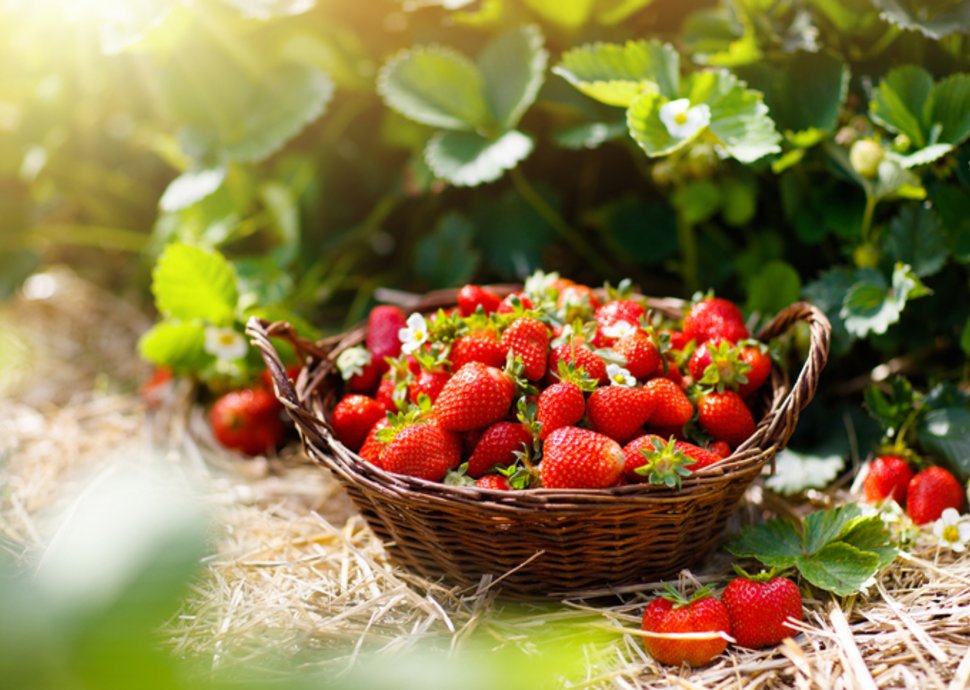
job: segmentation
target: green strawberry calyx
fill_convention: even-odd
[[[740,385],[748,383],[747,373],[751,371],[752,366],[740,358],[740,349],[728,342],[722,341],[716,345],[709,342],[705,344],[711,356],[711,362],[705,369],[702,377],[697,383],[701,386],[710,388],[722,392],[726,389],[736,390]]]
[[[688,456],[676,447],[676,438],[671,437],[667,443],[659,439],[652,439],[653,449],[641,447],[640,451],[646,460],[644,464],[634,470],[638,475],[646,476],[650,483],[679,489],[682,484],[682,478],[690,475],[689,465],[696,463],[695,459]]]
[[[708,597],[713,596],[713,588],[709,585],[705,585],[695,590],[691,596],[687,597],[682,590],[679,590],[669,583],[665,582],[663,585],[663,591],[658,595],[674,604],[674,608],[683,608],[689,606],[697,601]]]
[[[772,580],[776,577],[784,576],[792,569],[788,568],[771,567],[769,570],[762,570],[761,572],[754,574],[748,572],[738,564],[732,564],[733,569],[738,576],[754,582],[766,583]]]
[[[429,423],[431,421],[432,409],[431,399],[423,393],[419,395],[417,403],[408,405],[403,411],[396,414],[388,413],[389,426],[377,432],[376,438],[379,443],[386,444],[392,442],[399,432],[408,427],[417,424]]]

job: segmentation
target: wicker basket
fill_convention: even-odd
[[[643,484],[600,490],[532,490],[509,492],[446,485],[386,472],[360,458],[334,438],[328,419],[341,387],[333,362],[342,350],[364,341],[364,327],[315,344],[299,337],[288,324],[251,320],[247,331],[261,352],[276,384],[277,395],[296,424],[309,457],[335,473],[375,533],[385,542],[391,560],[424,576],[472,588],[486,575],[494,576],[505,594],[516,596],[560,596],[585,589],[627,584],[670,576],[700,561],[714,548],[725,525],[746,488],[790,438],[800,412],[812,398],[829,350],[830,326],[824,314],[808,303],[797,303],[780,312],[757,337],[766,341],[782,334],[797,322],[807,322],[811,336],[808,356],[793,386],[776,366],[762,402],[764,413],[754,434],[729,457],[684,479],[682,490]],[[305,359],[307,366],[293,386],[269,338],[288,339]],[[412,306],[418,312],[455,304],[456,291],[431,293]],[[681,315],[684,303],[678,299],[650,300],[651,309]]]

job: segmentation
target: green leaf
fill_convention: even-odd
[[[918,432],[919,443],[924,449],[938,457],[964,482],[970,480],[970,410],[965,407],[948,407],[929,411],[921,420]]]
[[[837,57],[823,52],[800,52],[791,56],[782,69],[765,68],[769,81],[763,85],[756,80],[754,84],[763,88],[766,102],[777,125],[796,146],[808,147],[816,143],[837,127],[840,109],[846,97],[850,76],[848,66]]]
[[[634,101],[627,111],[627,125],[631,135],[643,151],[650,157],[657,157],[668,155],[685,147],[704,133],[704,129],[699,130],[689,137],[683,138],[673,137],[659,117],[660,109],[668,99],[655,92],[645,92]]]
[[[226,178],[227,170],[225,166],[213,168],[190,170],[177,177],[167,186],[160,199],[159,206],[162,211],[171,212],[178,211],[188,207],[207,197],[218,189]]]
[[[803,523],[803,540],[805,553],[814,554],[826,545],[839,538],[850,529],[861,515],[861,509],[857,504],[851,503],[830,509],[815,511],[805,517]]]
[[[840,314],[847,294],[855,282],[855,272],[846,268],[835,268],[822,272],[818,279],[805,286],[804,295],[824,312],[832,325],[832,350],[837,353],[845,353],[849,348],[853,339],[847,330]]]
[[[601,236],[615,255],[624,257],[633,262],[652,266],[659,265],[677,255],[676,216],[669,204],[657,201],[647,202],[631,195],[595,210],[588,215],[588,221],[601,232]]]
[[[709,180],[688,181],[677,188],[674,193],[672,199],[673,205],[683,214],[685,221],[693,225],[705,221],[714,215],[721,206],[722,200],[721,189]]]
[[[218,325],[227,325],[233,322],[238,302],[237,276],[232,266],[222,255],[184,244],[170,244],[159,259],[153,272],[152,290],[159,311],[167,317],[183,320],[199,319]]]
[[[884,393],[879,386],[872,384],[865,390],[864,397],[865,407],[870,416],[878,423],[887,436],[894,436],[919,402],[920,397],[914,390],[911,383],[905,378],[901,376],[897,376],[892,379],[889,393]]]
[[[926,288],[908,265],[898,263],[893,273],[892,286],[888,286],[882,275],[873,270],[859,271],[860,279],[846,294],[840,314],[849,333],[856,337],[863,338],[870,333],[882,334],[886,332],[889,326],[897,322],[908,300],[929,294],[928,288]]]
[[[668,98],[676,97],[679,81],[679,56],[672,46],[654,41],[639,40],[620,44],[599,43],[586,45],[570,50],[563,54],[560,63],[553,68],[553,72],[561,76],[581,92],[608,105],[628,107],[644,92],[659,92]]]
[[[553,139],[561,147],[572,150],[589,149],[594,149],[603,143],[620,139],[627,133],[627,127],[625,121],[617,121],[613,122],[592,122],[580,124],[554,133]]]
[[[516,130],[512,130],[495,139],[488,139],[475,133],[447,131],[436,134],[428,143],[425,155],[426,161],[435,175],[459,186],[473,186],[497,180],[504,172],[513,168],[531,153],[533,146],[532,138]]]
[[[939,135],[933,143],[940,142],[957,146],[970,136],[970,74],[961,73],[949,76],[935,85],[932,96],[932,105],[928,125],[930,133],[939,126]]]
[[[904,168],[908,169],[928,164],[937,160],[953,150],[953,146],[949,144],[932,144],[923,148],[906,155],[902,155],[892,152],[886,153],[887,157],[897,162]]]
[[[968,318],[961,332],[959,343],[961,348],[965,354],[970,355],[970,318]]]
[[[910,65],[893,69],[881,80],[870,103],[870,115],[875,122],[892,131],[906,135],[918,149],[924,147],[927,143],[922,124],[922,115],[929,100],[933,87],[932,76],[923,68]]]
[[[434,231],[419,240],[416,249],[416,259],[414,266],[418,276],[432,288],[443,288],[467,283],[472,279],[481,257],[473,245],[474,228],[467,218],[456,213],[449,213],[443,217]]]
[[[379,74],[377,88],[387,105],[409,118],[425,125],[453,130],[484,130],[494,127],[495,123],[485,96],[484,79],[478,67],[461,53],[441,46],[429,46],[403,51],[388,61]]]
[[[922,278],[935,274],[943,267],[949,254],[949,249],[946,235],[932,211],[925,204],[918,207],[906,207],[889,223],[889,234],[886,243],[887,252],[895,261],[909,264],[916,275]]]
[[[204,349],[205,337],[203,324],[195,322],[162,321],[154,326],[140,338],[138,345],[139,351],[142,358],[159,366],[166,366],[177,372],[196,372],[206,367],[214,359]]]
[[[276,263],[281,266],[289,265],[299,255],[301,238],[301,225],[298,205],[291,190],[284,184],[270,180],[260,188],[260,197],[268,212],[272,227],[278,238],[278,246],[273,251],[273,256]]]
[[[723,200],[722,209],[722,215],[726,223],[734,227],[745,227],[752,221],[757,209],[757,203],[758,187],[755,179],[750,177],[732,176],[721,180],[721,188]]]
[[[333,94],[333,83],[325,73],[312,68],[294,65],[285,65],[271,71],[259,86],[245,110],[229,130],[223,132],[221,138],[223,151],[228,158],[241,161],[259,161],[276,152],[306,126],[322,115]]]
[[[748,295],[747,306],[750,311],[756,311],[762,314],[774,314],[790,304],[797,301],[802,289],[801,280],[797,271],[787,262],[780,260],[774,260],[766,263],[752,276],[747,280],[747,289]]]
[[[534,101],[543,82],[549,53],[543,49],[543,36],[536,26],[525,26],[507,31],[490,42],[478,58],[478,66],[484,79],[485,95],[494,118],[503,130],[514,128],[528,108]]]
[[[616,25],[652,4],[654,0],[600,0],[597,4],[596,18],[599,23],[608,26]]]
[[[582,27],[590,17],[597,0],[571,0],[567,3],[560,0],[525,0],[525,4],[537,14],[544,19],[567,29],[576,29]]]
[[[682,33],[688,50],[698,64],[726,67],[734,67],[750,64],[759,59],[762,55],[755,32],[750,24],[745,25],[722,9],[691,12],[685,21]]]
[[[743,163],[750,163],[766,155],[779,152],[781,139],[769,114],[760,92],[749,89],[732,74],[724,70],[694,73],[687,89],[687,96],[692,104],[705,103],[709,105],[711,112],[710,130],[714,133],[729,155]]]
[[[861,517],[852,522],[850,528],[845,531],[840,540],[860,550],[876,553],[880,559],[878,567],[880,569],[889,565],[898,556],[898,550],[892,545],[893,539],[891,532],[880,516],[874,515],[866,517]]]
[[[917,30],[937,41],[953,33],[961,32],[966,33],[970,24],[970,0],[956,0],[940,2],[928,2],[924,0],[872,0],[873,4],[881,10],[880,16],[886,21],[907,30]]]
[[[774,519],[766,522],[745,528],[740,534],[730,540],[725,548],[738,558],[755,558],[770,567],[790,567],[794,565],[802,551],[801,537],[790,520]]]
[[[784,449],[776,456],[774,473],[765,480],[765,485],[773,491],[787,496],[794,495],[809,489],[823,489],[836,477],[845,465],[845,459],[838,455],[829,454],[821,455],[805,454],[789,449]]]
[[[866,581],[876,573],[881,563],[881,557],[874,552],[861,550],[846,543],[828,544],[814,555],[801,556],[797,559],[796,566],[803,577],[815,586],[840,596],[846,596],[856,593]]]

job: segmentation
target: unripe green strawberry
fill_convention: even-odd
[[[522,317],[515,320],[503,333],[500,341],[501,345],[515,356],[521,358],[524,366],[524,376],[532,381],[537,381],[545,377],[550,337],[549,329],[542,322],[530,317]]]
[[[544,443],[542,460],[540,466],[542,485],[546,488],[575,489],[589,489],[604,488],[616,485],[622,476],[624,459],[622,448],[617,442],[599,433],[576,427],[563,427],[551,433]]]
[[[669,595],[656,598],[646,607],[642,622],[642,630],[649,632],[663,634],[720,632],[729,635],[731,624],[727,610],[722,602],[703,591],[690,600]],[[727,639],[715,634],[708,638],[698,639],[683,639],[644,636],[644,646],[651,656],[662,663],[678,666],[685,663],[693,667],[706,665],[726,649]]]
[[[650,418],[654,408],[654,400],[641,388],[634,388],[616,385],[598,388],[594,391],[587,402],[587,413],[593,429],[619,442],[623,443],[640,434],[643,426]]]
[[[486,430],[477,443],[468,461],[467,473],[470,477],[477,478],[482,476],[497,466],[507,466],[513,464],[516,459],[516,453],[531,445],[533,440],[531,433],[523,424],[516,422],[497,422]]]
[[[331,423],[336,437],[342,443],[353,451],[358,451],[370,431],[378,420],[386,416],[386,411],[383,405],[372,398],[362,395],[350,394],[344,396],[334,408],[331,417]]]
[[[694,408],[684,392],[676,383],[666,378],[656,378],[647,382],[643,388],[646,394],[652,401],[653,411],[649,421],[652,427],[681,427],[693,418]]]
[[[479,362],[470,362],[464,366],[447,381],[434,404],[434,414],[443,428],[452,431],[465,431],[485,427],[507,416],[515,393],[515,387],[509,376],[499,369],[485,365]]]
[[[756,649],[775,645],[798,632],[785,621],[790,617],[796,621],[803,620],[801,595],[796,585],[785,577],[776,576],[767,581],[760,581],[756,578],[739,577],[730,582],[721,597],[731,619],[731,634],[740,646]]]
[[[945,509],[953,508],[959,511],[962,507],[964,502],[963,488],[953,475],[942,467],[932,466],[917,473],[910,481],[907,488],[907,513],[915,524],[924,524],[938,519]]]
[[[381,454],[381,462],[387,471],[437,482],[441,481],[448,471],[457,467],[460,461],[461,442],[456,435],[442,428],[434,420],[407,426],[400,430],[388,444]]]
[[[871,503],[878,503],[890,497],[900,505],[905,505],[908,486],[914,474],[905,459],[899,456],[886,454],[876,457],[870,464],[863,485],[865,500]]]
[[[739,395],[733,391],[727,390],[722,392],[712,392],[702,395],[698,403],[698,420],[700,424],[714,439],[727,441],[731,446],[736,447],[753,434],[756,425],[750,410]]]

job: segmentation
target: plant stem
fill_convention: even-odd
[[[692,294],[699,289],[698,262],[698,251],[696,235],[694,226],[687,220],[686,215],[682,210],[677,209],[677,233],[681,256],[681,275],[688,293]]]
[[[587,260],[605,278],[611,277],[615,269],[607,260],[602,257],[595,247],[584,238],[581,232],[569,225],[561,215],[549,205],[546,201],[530,183],[518,168],[513,168],[510,173],[510,177],[517,192],[533,209],[539,216],[555,229],[560,236],[581,256]]]
[[[874,214],[874,211],[877,201],[874,195],[867,193],[866,196],[866,204],[865,206],[861,229],[862,241],[864,242],[868,241]]]

